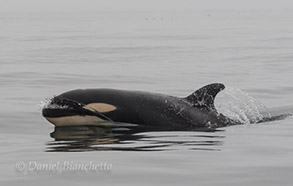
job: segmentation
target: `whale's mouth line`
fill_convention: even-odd
[[[111,121],[110,119],[103,114],[95,110],[90,110],[86,108],[83,108],[87,105],[80,103],[74,100],[68,99],[64,97],[59,97],[59,96],[51,99],[47,106],[44,107],[42,111],[43,116],[47,118],[54,118],[70,116],[96,116],[104,120]]]

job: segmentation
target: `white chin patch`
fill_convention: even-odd
[[[56,126],[72,126],[89,125],[94,125],[96,126],[101,125],[105,125],[106,121],[98,117],[94,116],[90,116],[86,115],[87,116],[73,116],[55,117],[46,117],[47,120]]]

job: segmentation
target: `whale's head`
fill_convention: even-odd
[[[42,115],[50,122],[56,126],[63,126],[86,125],[100,125],[100,124],[110,120],[102,113],[111,111],[117,109],[112,105],[104,103],[85,103],[80,100],[76,97],[69,94],[71,96],[60,95],[53,98],[46,104],[42,110]]]

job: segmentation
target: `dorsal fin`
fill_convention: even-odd
[[[215,110],[214,104],[214,100],[216,96],[219,92],[225,88],[225,87],[223,84],[219,83],[213,83],[215,84],[210,84],[203,87],[199,89],[192,94],[185,98],[183,98],[194,106],[198,108],[206,109],[212,111],[210,110]]]

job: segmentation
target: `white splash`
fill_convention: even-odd
[[[68,106],[64,106],[66,105],[62,106],[57,104],[51,104],[51,100],[55,97],[48,97],[50,98],[45,98],[37,105],[39,113],[41,113],[44,108],[58,109],[56,108],[64,109],[68,108]]]
[[[259,101],[250,96],[245,92],[239,89],[231,87],[227,87],[217,95],[214,103],[216,108],[218,112],[232,119],[240,122],[245,124],[254,123],[258,122],[262,120],[266,117],[270,117],[270,113],[269,113],[267,108]]]
[[[51,98],[45,98],[39,102],[40,103],[36,105],[38,109],[38,112],[41,113],[43,108],[48,108],[53,97]]]

